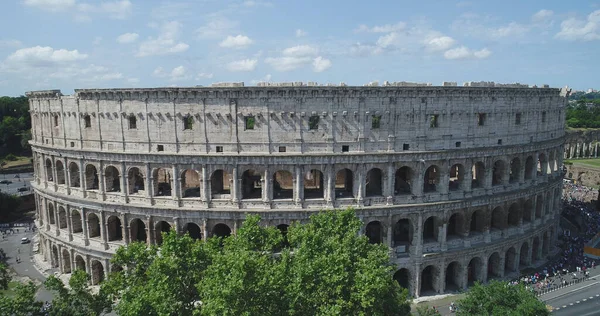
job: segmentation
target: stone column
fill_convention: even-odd
[[[502,177],[502,185],[509,185],[510,181],[510,170],[511,168],[510,163],[510,158],[505,165],[505,168]]]
[[[180,234],[181,232],[180,222],[180,218],[178,217],[174,217],[173,220],[173,229],[175,230],[176,234]]]
[[[532,261],[532,248],[533,243],[531,241],[533,240],[529,240],[528,245],[529,243],[529,246],[527,252],[526,264],[527,266],[531,265]]]
[[[526,162],[526,157],[524,160],[523,157],[519,157],[521,162],[521,165],[518,172],[518,182],[521,186],[522,185],[525,183],[525,172],[526,166],[525,168]]]
[[[390,161],[387,165],[387,177],[385,183],[384,192],[383,192],[385,197],[386,195],[386,204],[389,205],[393,205],[394,193],[394,188],[395,172],[394,163]]]
[[[71,208],[68,204],[66,207],[66,214],[65,214],[67,217],[67,223],[68,237],[69,241],[72,241],[73,239],[73,235],[72,228],[73,228],[72,219]]]
[[[446,244],[447,236],[447,225],[449,224],[444,223],[444,224],[438,227],[438,241],[440,244],[442,252],[443,251],[447,251],[447,242]]]
[[[539,156],[537,152],[533,154],[534,164],[534,169],[532,179],[534,183],[537,183],[538,179],[538,175],[537,168]]]
[[[103,164],[102,160],[101,162],[100,160],[98,173],[99,179],[98,183],[99,189],[98,187],[99,199],[103,201],[104,201],[106,197],[105,184],[105,172]]]
[[[55,226],[56,232],[55,230],[56,236],[58,236],[60,235],[60,228],[59,215],[59,211],[57,207],[56,202],[52,201],[54,212],[54,218]]]
[[[145,184],[145,197],[150,200],[153,195],[153,187],[151,171],[150,165],[147,162],[145,165],[145,180],[144,178]]]
[[[262,183],[263,181],[262,191],[263,203],[264,201],[266,207],[269,208],[272,197],[273,191],[272,192],[273,183],[272,185],[273,179],[270,175],[270,171],[268,166],[265,166],[265,170],[263,176]]]
[[[122,234],[124,243],[127,244],[131,243],[129,227],[129,223],[127,218],[125,214],[121,214],[120,217],[122,224]]]
[[[366,191],[365,182],[365,169],[361,163],[357,169],[356,175],[358,192],[357,190],[357,204],[361,207],[364,203],[364,199]]]
[[[89,246],[89,237],[88,232],[87,217],[87,213],[85,209],[81,209],[81,219],[82,231],[84,240],[84,244],[87,246]]]
[[[446,270],[443,264],[443,263],[438,265],[439,276],[437,281],[438,285],[438,291],[436,291],[440,294],[444,293],[445,289]]]
[[[106,215],[104,211],[100,211],[100,225],[101,235],[101,239],[104,245],[104,248],[107,249],[109,248],[108,245],[107,224],[106,219]]]
[[[240,194],[239,190],[241,185],[241,179],[239,179],[238,170],[238,166],[234,164],[232,174],[232,179],[231,183],[230,190],[232,194],[232,200],[234,203],[238,203],[240,199]]]
[[[422,163],[418,163],[415,169],[417,169],[415,171],[416,179],[414,179],[414,187],[412,188],[413,192],[413,193],[416,197],[421,198],[423,197],[424,179],[424,162]]]
[[[485,168],[484,177],[484,187],[486,190],[490,190],[492,188],[493,172],[493,165],[489,165],[491,166]]]
[[[421,269],[422,264],[421,263],[417,263],[415,264],[414,277],[413,275],[414,281],[414,296],[415,298],[419,298],[420,297],[421,277],[422,272]]]
[[[500,268],[499,269],[499,277],[502,278],[504,277],[505,263],[506,258],[505,253],[506,252],[499,252],[499,263],[498,263]]]
[[[205,240],[206,241],[209,236],[208,237],[207,225],[207,221],[204,217],[204,219],[202,219],[202,236],[203,240]]]
[[[85,179],[86,181],[85,174],[85,167],[84,163],[82,159],[79,159],[78,162],[79,166],[79,170],[80,188],[82,191],[83,197],[87,197],[86,190],[86,184]]]
[[[461,282],[460,287],[464,290],[468,288],[468,262],[461,262],[460,265],[460,270]]]
[[[486,283],[488,280],[488,262],[489,258],[487,256],[483,256],[482,258],[481,277],[481,283]]]
[[[391,216],[391,215],[388,216],[387,227],[387,244],[389,248],[393,248],[394,247],[393,242],[393,222]]]
[[[120,167],[121,171],[120,172],[120,177],[121,195],[124,198],[124,202],[127,203],[127,198],[129,193],[128,182],[128,174],[126,166],[124,162],[121,162]]]
[[[415,257],[417,258],[422,256],[423,248],[423,233],[422,229],[423,223],[423,217],[421,213],[419,213],[418,216],[417,220],[415,224],[414,234],[416,234],[416,236],[413,235],[413,240],[414,244],[413,248],[414,256]]]
[[[472,190],[472,182],[473,174],[472,170],[473,166],[471,161],[471,164],[465,165],[465,169],[463,183],[464,181],[463,186],[464,192],[471,192]]]
[[[51,157],[52,163],[52,171],[53,177],[54,191],[58,190],[57,189],[57,182],[58,184],[57,178],[57,174],[56,165],[54,157]]]
[[[595,143],[594,152],[594,158],[597,158],[598,156],[598,151],[599,143]]]
[[[175,165],[172,165],[173,181],[172,188],[172,199],[178,202],[182,195],[181,194],[181,175],[179,171],[179,167],[177,164],[173,164]]]
[[[301,206],[303,201],[303,171],[301,166],[296,164],[295,169],[295,178],[296,180],[294,192],[295,194],[295,201],[296,205]]]
[[[208,178],[207,174],[208,174],[206,165],[202,165],[201,171],[201,175],[202,179],[201,180],[201,191],[202,189],[201,199],[204,203],[210,201],[210,194],[208,182]]]
[[[439,172],[440,170],[440,182],[438,186],[439,188],[439,192],[441,195],[445,195],[447,196],[449,192],[449,167],[447,162],[444,162],[441,166]]]
[[[327,179],[326,186],[325,197],[327,206],[332,208],[335,200],[335,179],[334,166],[335,165],[331,164],[326,167],[326,181]]]
[[[58,262],[57,265],[61,273],[64,273],[64,267],[62,257],[62,246],[59,244],[57,244],[58,254],[57,258]]]
[[[567,158],[570,159],[574,158],[575,146],[574,147],[571,143],[569,146],[569,154]]]

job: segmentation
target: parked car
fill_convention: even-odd
[[[18,187],[18,192],[22,192],[29,191],[29,187],[20,187],[19,189]]]
[[[20,178],[20,176],[21,175],[17,174],[12,178]]]
[[[27,237],[23,237],[21,240],[21,244],[25,244],[30,243],[30,241]]]
[[[8,180],[0,180],[0,184],[7,184],[7,185],[12,183],[12,181]]]

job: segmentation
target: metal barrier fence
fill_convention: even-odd
[[[569,286],[580,283],[590,278],[588,277],[583,277],[568,281],[565,285],[564,283],[552,285],[548,288],[537,290],[534,291],[536,296],[540,296]]]

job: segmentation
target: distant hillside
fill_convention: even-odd
[[[600,92],[593,92],[589,93],[581,92],[582,91],[573,93],[569,96],[569,100],[573,100],[594,99],[600,99]]]

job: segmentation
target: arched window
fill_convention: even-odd
[[[336,198],[354,198],[353,183],[353,174],[350,169],[344,168],[346,169],[339,170],[336,175],[335,184],[335,192]]]
[[[515,183],[519,181],[519,175],[521,168],[521,164],[519,158],[515,157],[515,158],[511,160],[510,167],[509,183]]]
[[[492,184],[493,185],[502,185],[504,181],[504,174],[506,170],[504,161],[500,160],[498,160],[494,163],[493,167]]]
[[[108,166],[105,170],[105,186],[106,192],[119,192],[121,191],[120,186],[120,176],[119,172],[117,168],[113,166]]]
[[[144,222],[139,219],[135,219],[130,222],[130,233],[131,241],[134,242],[139,242],[146,243],[147,241],[147,237],[146,226]]]
[[[273,177],[273,200],[282,199],[293,199],[293,176],[291,172],[284,170],[274,172]]]
[[[200,197],[200,185],[201,179],[200,175],[196,170],[190,169],[185,169],[181,174],[181,189],[183,192],[183,198]]]
[[[395,195],[408,195],[412,193],[411,185],[414,174],[411,168],[405,166],[400,168],[396,171],[395,176],[394,191]]]
[[[474,164],[472,168],[472,189],[481,188],[483,188],[485,184],[485,165],[480,161]]]
[[[461,190],[463,189],[464,179],[464,167],[460,164],[455,164],[450,168],[449,183],[449,191],[456,191]]]
[[[71,162],[69,165],[69,174],[70,186],[73,187],[80,187],[80,176],[79,167],[76,162]]]
[[[65,180],[64,167],[62,161],[58,160],[56,160],[55,164],[56,168],[56,172],[57,184],[65,184]]]
[[[173,177],[171,170],[164,168],[158,168],[153,171],[154,185],[154,196],[171,196],[172,185]]]
[[[85,170],[85,182],[86,190],[96,190],[99,188],[98,183],[99,185],[99,180],[97,170],[95,166],[91,164],[87,164]]]
[[[323,174],[320,170],[312,169],[304,175],[304,199],[320,199],[324,198]]]
[[[437,191],[437,186],[439,183],[439,179],[440,175],[438,166],[432,165],[425,171],[424,178],[424,186],[423,191],[424,193],[435,192]]]
[[[219,170],[214,171],[211,177],[211,199],[228,199],[230,196],[230,184],[232,178],[230,174],[223,170],[219,169]]]
[[[128,176],[128,190],[129,194],[136,194],[140,191],[144,191],[145,188],[144,179],[143,175],[137,167],[133,167],[129,169]]]
[[[253,169],[248,169],[242,173],[242,180],[241,189],[242,199],[260,199],[262,196],[262,178],[261,174],[257,171]]]
[[[380,168],[373,168],[367,172],[366,181],[366,197],[370,197],[381,196],[383,195],[383,174]]]

